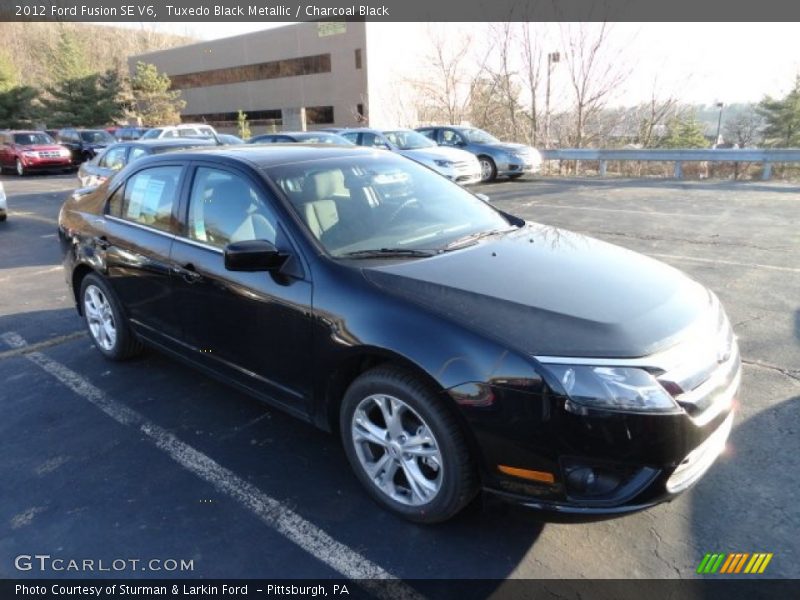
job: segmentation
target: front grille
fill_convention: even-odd
[[[697,353],[684,363],[659,376],[658,379],[698,426],[703,426],[730,407],[738,391],[741,377],[741,364],[738,346],[727,318],[720,309],[716,330],[712,335],[713,344],[704,343],[706,352]]]
[[[61,154],[57,151],[39,151],[37,155],[41,158],[59,158]]]

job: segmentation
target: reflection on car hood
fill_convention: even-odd
[[[432,147],[408,150],[400,150],[397,152],[414,160],[425,160],[429,161],[438,160],[445,160],[462,162],[467,161],[472,162],[476,160],[474,156],[470,153],[460,149],[437,146]]]
[[[469,147],[475,150],[499,151],[517,153],[523,153],[531,151],[531,147],[522,144],[514,143],[499,142],[490,144],[484,143],[470,143]]]
[[[366,278],[384,291],[418,304],[460,324],[500,340],[521,352],[539,355],[625,358],[644,356],[665,349],[678,341],[683,331],[705,316],[711,305],[711,293],[676,269],[637,253],[575,233],[531,223],[520,231],[430,258],[364,268]]]

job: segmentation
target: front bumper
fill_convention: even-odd
[[[552,391],[544,381],[525,381],[524,385],[511,387],[505,382],[460,386],[449,391],[472,430],[481,460],[484,491],[524,506],[556,513],[580,515],[613,515],[637,511],[671,499],[699,481],[724,450],[733,422],[733,410],[740,386],[741,365],[735,341],[732,353],[705,382],[690,393],[677,396],[681,411],[666,414],[621,412],[592,409],[577,413],[567,408],[568,398]]]
[[[470,185],[480,182],[481,178],[480,164],[476,161],[474,165],[455,167],[443,167],[437,166],[436,169],[439,173],[451,180],[462,185]]]
[[[514,157],[509,160],[502,161],[497,163],[497,172],[498,176],[529,175],[538,174],[541,170],[541,161],[529,157],[522,156],[518,157]]]
[[[28,170],[35,171],[58,170],[71,168],[72,164],[70,157],[48,158],[33,158],[22,156],[21,161],[24,167]]]

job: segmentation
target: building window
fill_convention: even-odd
[[[309,124],[334,124],[334,110],[333,106],[317,106],[315,107],[306,107],[306,122]]]
[[[331,54],[322,54],[289,59],[279,60],[247,65],[174,75],[170,76],[173,89],[187,89],[246,82],[331,72]]]
[[[356,49],[355,50],[355,68],[358,69],[362,69],[362,52],[360,48]]]
[[[360,123],[366,122],[366,118],[364,112],[364,107],[363,103],[358,103],[356,109],[357,114],[356,116],[356,120],[359,124]]]

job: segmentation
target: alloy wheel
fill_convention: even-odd
[[[492,177],[494,168],[492,162],[488,159],[480,159],[481,177],[481,181],[489,181]]]
[[[16,161],[16,172],[18,176],[23,176],[25,173],[24,166],[19,158]]]
[[[361,400],[353,414],[351,432],[357,457],[362,468],[376,488],[395,501],[408,506],[417,506],[429,503],[435,498],[442,486],[443,462],[439,444],[428,425],[417,412],[400,399],[386,394],[373,394]]]
[[[90,285],[85,289],[84,300],[84,310],[90,331],[94,339],[100,347],[107,351],[111,351],[115,346],[117,338],[117,333],[113,310],[107,297],[101,289],[94,285]]]

